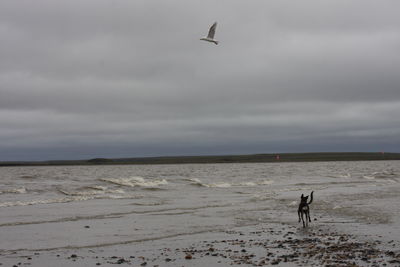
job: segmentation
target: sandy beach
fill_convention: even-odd
[[[378,162],[286,163],[278,164],[199,164],[160,166],[121,166],[0,168],[0,172],[5,184],[1,190],[0,251],[0,263],[4,266],[112,266],[116,264],[134,266],[272,266],[400,266],[400,228],[399,185],[400,163],[396,161]],[[315,193],[314,200],[310,206],[312,222],[306,229],[297,221],[297,206],[302,193],[308,195],[312,189]]]
[[[68,248],[45,250],[15,251],[3,253],[1,263],[5,266],[108,266],[118,264],[137,266],[229,266],[233,265],[256,266],[268,266],[272,265],[285,266],[400,266],[400,254],[398,248],[398,241],[381,241],[380,235],[374,234],[360,236],[341,232],[336,227],[319,225],[304,229],[294,225],[270,224],[243,227],[222,232],[191,234],[187,236],[166,237],[158,240],[145,240],[138,242],[128,242],[124,244],[100,246],[101,247]]]

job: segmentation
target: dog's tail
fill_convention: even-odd
[[[307,204],[311,204],[313,200],[313,192],[312,190],[310,197],[310,202]]]

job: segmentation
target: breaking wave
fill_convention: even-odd
[[[192,185],[205,187],[212,188],[220,188],[239,187],[254,187],[260,185],[269,185],[273,183],[275,181],[271,180],[266,180],[253,182],[253,181],[234,183],[223,182],[219,183],[205,183],[200,180],[201,179],[196,178],[192,178],[190,179],[186,179],[191,182]]]
[[[99,193],[99,191],[92,190],[84,191],[68,191],[61,189],[59,189],[59,193],[60,192],[66,195],[71,196],[91,196],[98,195]]]
[[[395,172],[392,170],[382,170],[384,171],[379,171],[373,172],[369,174],[362,175],[362,178],[369,180],[380,179],[392,179],[397,176]]]
[[[374,180],[375,178],[375,176],[371,175],[363,175],[363,178],[369,180]]]
[[[7,189],[0,191],[0,194],[10,193],[21,194],[25,194],[26,192],[26,188],[22,187],[23,188],[15,188]]]
[[[124,190],[119,189],[113,190],[109,190],[101,193],[93,191],[70,191],[59,189],[58,191],[66,196],[65,197],[45,199],[34,200],[26,201],[14,201],[4,202],[0,203],[0,207],[26,206],[33,205],[42,204],[65,203],[79,201],[85,201],[95,199],[138,199],[143,198],[143,195],[133,194],[126,193]]]
[[[169,183],[165,179],[157,180],[146,180],[142,177],[137,176],[139,177],[121,178],[104,178],[99,180],[119,185],[127,186],[132,187],[157,187],[161,185],[165,185]]]
[[[64,203],[76,201],[83,201],[91,199],[93,199],[93,197],[87,196],[76,196],[72,197],[68,197],[51,199],[34,200],[28,201],[22,201],[6,202],[0,203],[0,207],[5,207],[20,206],[24,206],[40,204],[45,204],[60,203]]]
[[[87,187],[86,187],[81,190],[77,190],[71,191],[73,190],[58,189],[59,192],[65,195],[70,196],[93,196],[97,198],[103,197],[108,198],[122,198],[131,197],[131,195],[127,195],[125,191],[122,189],[108,189],[107,187],[103,186],[89,186]]]

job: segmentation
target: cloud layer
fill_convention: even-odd
[[[7,1],[0,2],[0,152],[0,160],[76,159],[101,156],[106,157],[314,151],[400,151],[400,95],[400,34],[399,1],[353,1],[263,1],[160,1],[101,1]],[[199,41],[214,21],[219,21],[216,37],[220,42],[219,46]]]

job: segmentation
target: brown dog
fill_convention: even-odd
[[[303,193],[301,196],[301,201],[298,208],[298,212],[299,222],[302,221],[303,223],[303,227],[306,227],[306,224],[308,227],[308,222],[311,222],[310,214],[309,209],[310,211],[309,204],[311,204],[313,200],[313,190],[311,193],[310,203],[309,201],[307,204],[308,196],[304,197]],[[305,222],[303,217],[305,215],[306,218]]]

